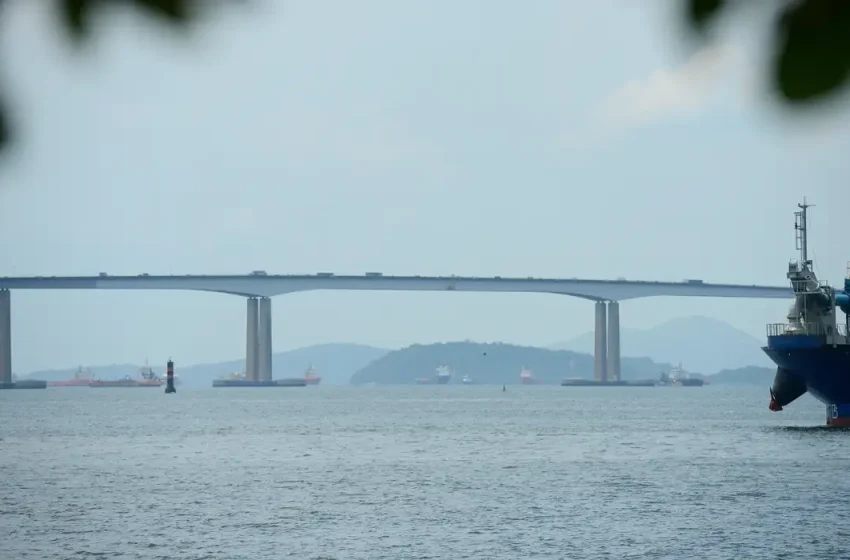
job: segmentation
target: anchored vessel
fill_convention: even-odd
[[[534,377],[532,371],[527,367],[523,367],[520,373],[520,378],[521,384],[526,385],[533,385],[542,384],[542,380]]]
[[[316,385],[320,384],[322,377],[316,372],[311,363],[304,375],[304,380],[306,385]]]
[[[87,367],[84,371],[83,366],[79,366],[77,371],[71,379],[60,381],[47,381],[47,387],[88,387],[90,382],[93,380],[90,372]]]
[[[436,368],[436,377],[427,377],[415,379],[415,383],[421,385],[444,384],[448,384],[451,377],[451,370],[448,366],[442,365]]]
[[[767,344],[763,349],[778,367],[770,394],[770,411],[780,411],[807,391],[826,405],[826,422],[827,426],[850,427],[850,340],[847,335],[850,328],[850,263],[843,290],[838,290],[818,280],[808,256],[807,245],[807,209],[812,206],[803,201],[795,215],[795,229],[800,258],[789,263],[787,275],[794,293],[794,301],[789,310],[786,323],[767,325]],[[839,308],[844,314],[843,324],[837,314]]]
[[[89,387],[159,387],[165,383],[146,363],[144,367],[140,368],[138,377],[134,378],[127,376],[121,379],[115,380],[106,380],[92,379],[89,383]]]
[[[681,361],[678,365],[672,368],[669,374],[661,374],[661,375],[656,383],[657,386],[670,386],[693,387],[700,387],[705,384],[704,380],[698,377],[692,377],[682,366]]]

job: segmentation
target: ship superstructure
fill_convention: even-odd
[[[678,365],[674,366],[666,376],[662,374],[659,385],[679,386],[684,387],[704,386],[704,380],[698,377],[694,377],[684,369],[681,362]]]
[[[807,392],[827,405],[826,423],[830,426],[850,426],[850,340],[847,335],[850,330],[850,263],[842,291],[819,280],[808,257],[808,209],[812,206],[803,201],[795,215],[795,231],[800,258],[789,263],[787,275],[794,294],[794,301],[789,310],[786,323],[767,324],[767,344],[763,349],[778,367],[770,394],[770,410],[778,411]],[[843,312],[843,317],[839,316],[838,310]]]
[[[317,385],[321,383],[322,378],[313,367],[311,363],[306,371],[305,370],[304,380],[307,385]]]
[[[431,377],[427,377],[417,378],[414,380],[416,384],[423,385],[444,384],[448,384],[452,376],[452,372],[449,366],[445,365],[441,365],[436,368],[435,376]]]
[[[526,385],[534,385],[541,384],[541,380],[534,377],[531,369],[527,367],[523,367],[520,373],[520,378],[521,384]]]

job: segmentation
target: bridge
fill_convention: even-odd
[[[538,278],[435,276],[392,276],[374,272],[363,275],[336,275],[332,273],[320,273],[313,275],[270,275],[261,270],[247,275],[111,276],[103,272],[96,276],[56,277],[0,277],[0,388],[7,387],[12,383],[11,290],[182,290],[214,292],[247,298],[246,351],[246,378],[252,380],[272,380],[272,320],[271,297],[295,292],[321,290],[432,291],[538,293],[564,295],[595,301],[595,330],[594,373],[596,381],[620,381],[620,347],[619,302],[631,299],[664,296],[762,298],[793,298],[791,287],[704,283],[701,279],[679,282]]]

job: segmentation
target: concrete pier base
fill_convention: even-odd
[[[598,382],[607,382],[607,336],[606,313],[606,304],[603,300],[595,303],[595,341],[594,364],[594,379]]]
[[[621,381],[621,365],[620,342],[619,307],[619,302],[612,301],[607,304],[608,308],[607,333],[607,380],[610,382],[617,382]]]

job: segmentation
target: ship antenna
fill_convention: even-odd
[[[807,209],[814,205],[808,205],[805,196],[803,202],[804,203],[797,205],[801,210],[795,213],[795,225],[797,248],[800,252],[801,262],[802,266],[806,268],[811,264],[808,258],[807,237]]]

